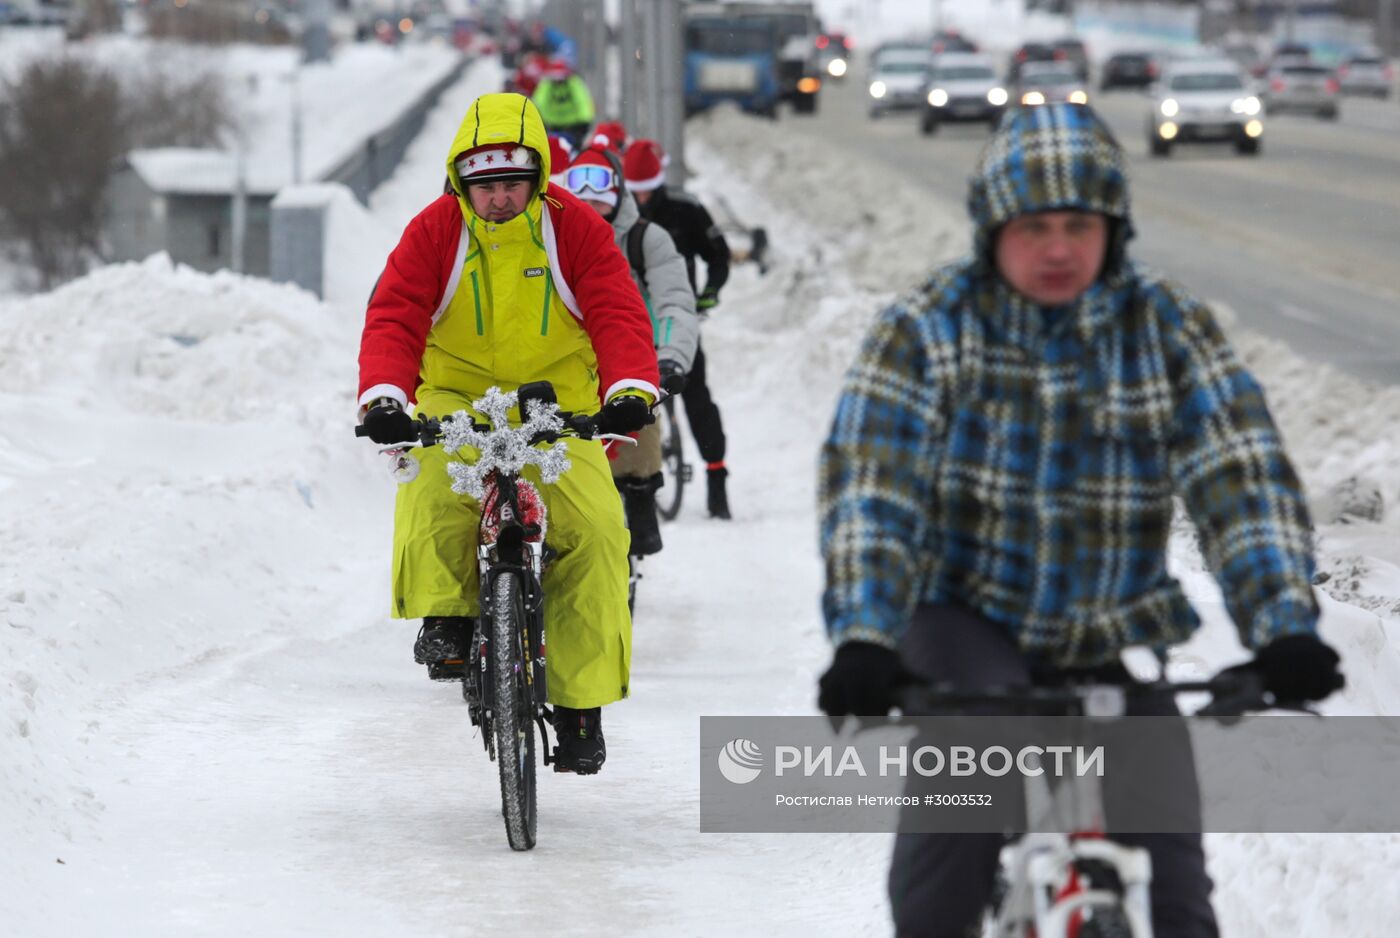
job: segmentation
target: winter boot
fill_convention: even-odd
[[[414,658],[417,663],[427,665],[432,680],[456,680],[462,677],[464,656],[470,643],[475,623],[472,618],[459,616],[426,617],[414,645]]]
[[[633,476],[620,477],[614,480],[622,495],[627,523],[631,537],[629,552],[632,556],[643,557],[660,552],[663,546],[661,537],[655,497],[655,493],[663,478],[658,475],[645,479]]]
[[[707,504],[709,513],[712,518],[727,520],[732,519],[727,498],[726,487],[727,470],[722,463],[708,465],[707,470]]]
[[[606,758],[606,749],[601,726],[601,707],[582,710],[557,706],[553,707],[554,725],[558,741],[555,758],[555,772],[571,772],[582,775],[596,774],[601,768]]]

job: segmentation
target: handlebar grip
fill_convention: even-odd
[[[368,428],[364,425],[357,425],[355,428],[355,437],[360,438],[369,436]]]

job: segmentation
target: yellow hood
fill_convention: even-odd
[[[513,93],[494,93],[481,96],[470,105],[454,139],[446,161],[447,175],[465,214],[471,214],[470,205],[461,189],[455,166],[456,157],[479,145],[519,142],[539,154],[541,170],[535,197],[541,197],[547,191],[550,175],[550,150],[546,130],[537,108],[527,97]]]

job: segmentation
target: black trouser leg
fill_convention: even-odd
[[[1002,839],[998,834],[904,833],[897,835],[888,884],[897,938],[957,938],[976,933],[979,917],[991,898]],[[972,688],[995,684],[1023,684],[1031,682],[1028,666],[1007,630],[976,613],[954,606],[919,605],[900,649],[906,666],[926,679]],[[1151,900],[1155,938],[1217,938],[1218,932],[1209,896],[1212,889],[1199,834],[1142,834],[1115,836],[1117,842],[1149,850],[1153,867]],[[1134,713],[1164,715],[1177,712],[1173,703],[1169,709],[1135,708]],[[1111,792],[1105,791],[1110,830],[1112,826]],[[1195,784],[1194,769],[1183,775],[1183,784]]]
[[[702,345],[698,346],[693,365],[687,376],[682,399],[688,422],[702,457],[707,464],[723,463],[726,451],[726,442],[719,410],[712,398],[706,381],[706,361]]]

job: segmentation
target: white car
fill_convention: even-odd
[[[924,102],[924,88],[931,62],[931,52],[897,49],[882,52],[871,65],[868,88],[870,101],[869,110],[871,118],[877,118],[892,110],[913,110]]]
[[[991,57],[974,53],[943,53],[936,56],[927,83],[921,129],[924,134],[933,134],[940,124],[949,121],[984,121],[995,128],[1009,100],[1009,91],[998,79]]]
[[[1225,142],[1233,144],[1238,153],[1252,155],[1260,152],[1264,129],[1261,100],[1252,93],[1248,81],[1237,65],[1229,61],[1180,61],[1172,64],[1151,90],[1151,110],[1147,122],[1148,148],[1154,156],[1167,156],[1175,144],[1183,142]]]

